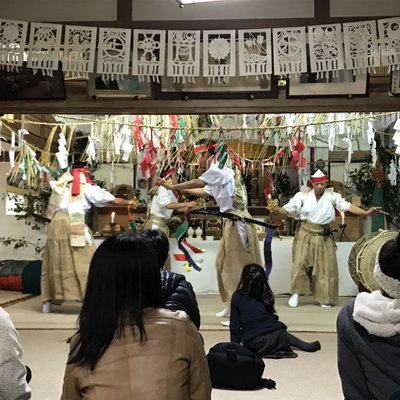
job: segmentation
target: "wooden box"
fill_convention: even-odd
[[[116,224],[120,225],[122,231],[130,231],[129,219],[127,207],[119,206],[109,206],[107,207],[96,207],[93,219],[93,233],[102,233],[103,227],[111,222],[111,213],[115,212],[114,220]],[[146,216],[147,208],[145,207],[139,207],[130,211],[137,218],[139,218],[144,221]],[[138,224],[139,229],[141,224]]]

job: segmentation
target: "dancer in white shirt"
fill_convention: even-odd
[[[103,207],[107,205],[137,207],[137,201],[136,197],[128,200],[116,197],[104,189],[94,184],[90,179],[87,168],[73,168],[70,172],[66,172],[56,181],[50,181],[52,192],[46,216],[51,220],[47,232],[47,239],[42,259],[41,280],[42,312],[47,313],[52,312],[52,304],[60,305],[66,300],[82,301],[86,284],[90,261],[96,248],[91,231],[85,223],[85,214],[92,206]]]
[[[247,209],[247,193],[241,181],[240,171],[235,171],[225,165],[221,168],[215,159],[215,143],[203,138],[194,149],[198,159],[199,170],[204,172],[199,178],[173,185],[162,183],[167,189],[182,191],[201,197],[212,196],[215,200],[221,212],[228,212],[243,217],[252,218]],[[238,285],[243,267],[248,264],[253,263],[261,264],[262,263],[257,233],[254,225],[241,221],[235,221],[224,219],[223,231],[216,262],[218,284],[221,298],[224,303],[224,309],[216,315],[223,318],[230,314],[230,300]]]
[[[276,213],[281,216],[287,216],[298,219],[298,223],[293,244],[293,260],[291,280],[292,295],[287,303],[292,307],[298,307],[299,295],[312,295],[322,307],[330,307],[337,302],[338,294],[338,271],[336,253],[336,244],[332,236],[329,225],[335,218],[335,208],[340,212],[349,211],[354,214],[362,216],[368,216],[379,212],[380,207],[373,207],[368,210],[364,210],[346,201],[332,189],[326,189],[328,178],[322,171],[318,170],[311,178],[312,187],[299,192],[285,205],[277,209]]]
[[[160,184],[154,188],[153,196],[148,209],[148,216],[142,229],[151,229],[149,230],[157,229],[162,231],[169,237],[167,224],[169,219],[170,219],[174,210],[184,212],[186,209],[195,207],[198,204],[194,201],[184,202],[179,202],[177,191],[170,190]],[[178,184],[178,179],[175,167],[168,167],[161,173],[161,177],[169,184]]]

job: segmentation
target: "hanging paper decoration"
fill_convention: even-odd
[[[132,58],[132,74],[138,76],[140,81],[144,80],[144,76],[149,82],[151,77],[155,81],[159,82],[159,77],[164,75],[165,55],[165,42],[166,34],[164,30],[154,30],[134,29],[134,38]]]
[[[59,132],[58,147],[58,152],[56,153],[56,157],[58,161],[60,169],[64,169],[68,167],[68,152],[66,148],[66,146],[67,142],[63,132]]]
[[[227,83],[230,77],[235,76],[236,72],[236,56],[235,45],[236,43],[234,30],[229,30],[213,31],[209,30],[207,31],[203,31],[203,76],[209,78],[208,83],[216,82],[220,83],[223,82]]]
[[[239,42],[238,54],[239,58],[239,76],[252,76],[263,77],[272,73],[272,59],[271,36],[271,29],[256,29],[252,30],[238,30]]]
[[[380,65],[379,51],[377,33],[376,23],[375,19],[370,21],[355,22],[347,23],[343,23],[343,27],[345,51],[346,67],[355,71],[364,68],[375,67]]]
[[[185,83],[187,79],[190,83],[195,81],[194,77],[198,77],[200,74],[200,30],[195,31],[169,31],[168,36],[167,72],[167,76],[174,77],[174,82],[181,82]]]
[[[0,19],[0,67],[6,67],[8,72],[21,66],[23,62],[24,49],[26,41],[28,22],[11,20]]]
[[[285,28],[273,29],[273,44],[274,66],[274,74],[277,75],[298,74],[303,72],[307,72],[306,34],[305,31],[305,27],[297,27],[295,28]]]
[[[325,76],[328,81],[330,71],[336,71],[344,69],[344,65],[343,44],[341,28],[341,24],[334,24],[328,25],[309,26],[308,29],[311,72],[316,72],[319,79]]]
[[[133,145],[131,142],[131,133],[129,128],[128,127],[128,121],[127,116],[124,116],[123,124],[120,130],[121,135],[122,139],[122,144],[121,148],[123,152],[122,159],[124,161],[128,161],[133,149]]]
[[[390,170],[388,176],[388,178],[390,182],[391,186],[395,186],[397,183],[397,173],[395,164],[393,160],[391,160],[390,166]]]
[[[386,19],[378,20],[379,37],[381,49],[381,66],[390,66],[396,70],[400,69],[399,68],[400,60],[400,39],[399,35],[400,29],[400,17],[390,18]]]
[[[123,79],[123,75],[128,75],[129,71],[129,58],[131,43],[131,29],[105,28],[99,28],[99,39],[97,61],[97,72],[103,75],[103,81]]]
[[[59,60],[61,36],[62,32],[62,25],[58,24],[49,24],[30,22],[30,33],[29,48],[27,60],[27,64],[28,68],[32,68],[35,73],[40,69],[42,70],[44,75],[52,76],[52,71],[57,70],[59,66],[58,64]]]
[[[392,139],[394,143],[396,146],[395,154],[400,155],[400,119],[397,119],[396,123],[395,123],[393,128],[395,131],[395,132]],[[399,168],[400,166],[400,157],[399,159]]]
[[[88,73],[94,71],[94,63],[96,47],[97,29],[96,27],[79,26],[66,25],[65,30],[64,45],[63,70],[68,73],[71,77],[82,76],[88,79]]]

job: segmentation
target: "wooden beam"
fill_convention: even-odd
[[[132,19],[132,0],[117,0],[117,22],[120,23],[130,23]]]
[[[384,112],[400,110],[400,96],[389,96],[388,87],[380,84],[376,87],[371,83],[368,97],[329,97],[325,98],[311,97],[300,99],[286,99],[285,88],[281,88],[278,99],[257,99],[251,100],[247,98],[240,99],[194,100],[163,100],[143,99],[139,100],[129,99],[102,99],[92,100],[87,97],[87,83],[82,81],[66,81],[67,99],[56,101],[1,101],[0,106],[0,113],[49,114],[63,113],[68,114],[202,114],[280,113],[314,112]]]

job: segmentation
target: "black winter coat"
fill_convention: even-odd
[[[195,294],[192,286],[185,278],[185,276],[180,274],[161,269],[160,273],[162,290],[164,298],[164,302],[163,307],[170,310],[175,311],[180,310],[186,312],[198,330],[200,326],[200,314]]]

